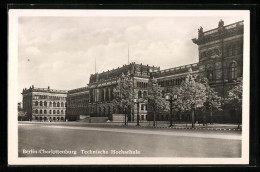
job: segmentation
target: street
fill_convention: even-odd
[[[178,130],[147,129],[139,128],[135,129],[131,128],[112,128],[89,126],[70,126],[65,123],[57,125],[57,124],[48,125],[41,123],[36,124],[19,124],[18,133],[19,140],[18,149],[20,157],[103,157],[184,157],[210,157],[214,158],[221,157],[241,157],[241,132],[204,131]]]

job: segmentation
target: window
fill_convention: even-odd
[[[144,115],[141,115],[141,120],[144,120]]]
[[[57,114],[59,114],[59,110],[57,110]]]
[[[138,91],[138,98],[142,98],[142,92],[140,91]]]
[[[44,105],[45,106],[47,106],[47,102],[45,100]]]
[[[49,106],[52,107],[52,102],[49,102]]]
[[[52,114],[52,110],[49,110],[49,114]]]
[[[53,114],[56,114],[56,112],[57,111],[53,110]]]
[[[61,112],[62,115],[64,113],[62,109]]]
[[[207,77],[209,81],[213,81],[213,70],[211,69],[210,68],[207,72]]]
[[[42,114],[42,110],[40,110],[40,114]]]
[[[144,106],[145,105],[141,104],[141,110],[144,110]]]
[[[56,107],[56,102],[53,102],[53,107]]]
[[[145,90],[143,93],[143,97],[146,97],[147,96],[147,92]]]
[[[163,99],[165,96],[165,91],[163,89],[162,94]]]
[[[35,104],[35,106],[38,106],[38,101],[36,101]]]
[[[47,110],[44,110],[44,114],[47,114]]]
[[[41,100],[40,102],[40,106],[43,106],[43,102]]]
[[[64,103],[62,101],[61,106],[62,107],[64,107]]]
[[[57,106],[58,107],[60,107],[60,103],[58,101]]]
[[[36,108],[35,113],[38,114],[38,110]]]
[[[231,64],[230,62],[229,69],[229,79],[232,80],[237,78],[237,66],[236,62],[232,62]]]

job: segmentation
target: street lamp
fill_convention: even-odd
[[[172,123],[173,123],[172,118],[172,105],[173,101],[177,100],[177,95],[176,94],[172,96],[170,95],[166,95],[166,100],[170,102],[170,126],[168,127],[172,127],[173,126]]]
[[[196,105],[197,104],[193,103],[191,105],[192,115],[191,113],[192,117],[191,115],[192,119],[192,128],[194,128],[195,124],[195,111]]]
[[[137,105],[137,125],[135,126],[140,126],[139,122],[140,118],[139,113],[139,100],[135,99],[134,98],[134,103],[138,104]]]
[[[125,117],[125,122],[124,120],[125,123],[125,127],[127,124],[127,107],[128,106],[124,105],[124,109]]]

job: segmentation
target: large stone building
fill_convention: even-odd
[[[140,97],[147,93],[147,86],[150,75],[151,72],[155,72],[161,69],[158,67],[139,64],[131,63],[129,65],[125,65],[122,67],[104,72],[94,74],[90,76],[90,80],[88,85],[89,97],[88,110],[86,114],[93,116],[102,117],[108,117],[110,120],[112,114],[123,114],[122,109],[114,105],[112,101],[114,97],[113,96],[113,89],[116,87],[118,80],[122,73],[126,74],[129,71],[132,78],[133,79],[134,89],[133,91],[136,93],[136,97]],[[139,104],[141,120],[146,120],[146,104]],[[136,104],[133,111],[129,110],[128,111],[129,116],[129,120],[133,120],[136,119],[137,106]]]
[[[235,81],[238,79],[242,79],[243,73],[243,49],[244,27],[244,22],[242,21],[225,26],[224,27],[224,23],[221,19],[217,28],[203,32],[202,26],[198,31],[198,37],[191,40],[198,45],[199,57],[199,64],[198,62],[200,76],[207,77],[210,82],[210,84],[224,99],[227,95],[227,91],[231,89],[236,83]]]
[[[158,67],[132,63],[123,66],[119,68],[100,73],[91,74],[88,86],[68,91],[67,98],[68,105],[66,118],[70,120],[78,120],[80,115],[87,115],[93,117],[106,117],[111,120],[111,114],[119,114],[123,113],[121,109],[112,103],[113,97],[113,89],[117,84],[118,79],[121,74],[129,71],[133,80],[135,94],[136,98],[145,96],[147,93],[148,82],[151,76],[157,80],[163,91],[163,94],[167,92],[168,88],[178,85],[184,80],[188,73],[190,73],[198,79],[201,77],[207,77],[211,86],[218,92],[220,96],[225,98],[227,95],[227,91],[231,89],[236,84],[235,80],[242,80],[243,68],[243,33],[244,25],[243,21],[224,26],[224,23],[221,19],[217,28],[204,32],[202,27],[198,29],[198,37],[191,40],[198,45],[199,59],[198,63],[190,64],[173,68],[162,70]],[[36,100],[29,98],[29,101],[24,101],[24,107],[28,109],[31,114],[36,114],[35,110],[39,111],[41,109],[34,105],[32,109],[30,104],[35,104]],[[229,121],[233,113],[226,109],[226,110],[214,115],[221,117],[217,119]],[[140,120],[147,120],[147,112],[146,105],[141,103],[139,107],[140,116]],[[137,114],[137,105],[135,105],[134,110],[128,110],[128,120],[135,121]],[[168,120],[168,114],[157,114],[157,120]],[[46,93],[48,95],[53,94],[62,94],[65,98],[67,92],[48,92],[41,91],[41,94]],[[24,100],[27,100],[27,93],[35,93],[31,91],[25,90],[23,92]],[[41,117],[43,118],[47,115],[32,115],[34,119]],[[43,96],[41,100],[44,103],[47,99]],[[33,88],[28,89],[33,91]],[[34,110],[33,113],[29,110]]]
[[[70,120],[78,120],[81,114],[82,115],[89,115],[90,113],[90,106],[89,91],[88,87],[83,87],[77,89],[69,90],[67,96],[67,114],[66,118],[67,118]]]
[[[67,91],[61,90],[50,89],[50,87],[46,88],[36,88],[32,85],[29,89],[24,88],[22,93],[23,97],[23,108],[24,112],[26,112],[29,119],[29,120],[46,121],[63,121],[65,120],[66,110],[67,102],[66,104]]]

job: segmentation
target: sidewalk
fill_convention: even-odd
[[[156,123],[158,124],[154,127],[153,124],[153,122],[147,123],[140,123],[141,128],[142,127],[148,128],[167,128],[180,129],[184,129],[201,130],[227,130],[238,131],[242,131],[242,125],[239,126],[239,129],[237,124],[220,124],[216,123],[210,124],[208,123],[207,125],[203,126],[203,124],[197,124],[197,122],[194,126],[194,128],[192,128],[192,124],[190,123],[184,123],[178,124],[180,123],[174,124],[174,122],[172,127],[169,127],[170,123]],[[137,123],[131,123],[127,125],[132,125],[137,127],[136,124]]]
[[[58,125],[79,126],[83,126],[102,127],[118,127],[137,128],[158,128],[177,129],[196,130],[217,130],[236,131],[242,131],[242,125],[239,126],[239,129],[237,124],[222,124],[216,123],[210,124],[208,123],[207,125],[203,126],[203,124],[198,124],[196,123],[194,128],[193,129],[191,123],[179,123],[175,124],[174,123],[172,127],[169,127],[170,122],[166,122],[158,121],[156,126],[153,126],[153,121],[147,122],[140,122],[138,127],[136,122],[128,122],[127,126],[122,122],[116,122],[96,123],[91,123],[78,121],[68,122],[49,122],[25,121],[21,121],[23,122],[19,122],[19,124],[38,124],[36,123],[48,125],[53,125],[57,124]]]

